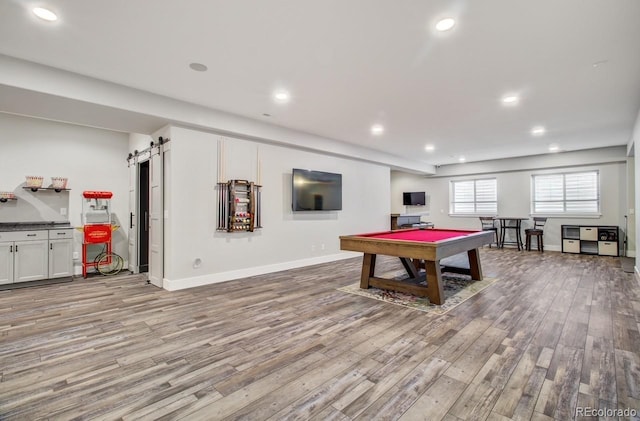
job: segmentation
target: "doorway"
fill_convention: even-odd
[[[138,238],[138,249],[137,251],[139,272],[148,272],[149,268],[149,234],[150,186],[150,171],[149,160],[139,163],[138,180]]]

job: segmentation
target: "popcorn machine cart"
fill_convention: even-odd
[[[83,233],[82,256],[82,269],[83,277],[87,278],[87,268],[93,267],[99,272],[106,275],[111,274],[115,274],[121,270],[123,262],[121,257],[113,253],[112,248],[112,232],[119,227],[112,224],[110,204],[113,193],[108,191],[83,191],[82,216],[82,228]],[[103,244],[103,250],[92,261],[88,261],[87,254],[87,249],[89,245]]]

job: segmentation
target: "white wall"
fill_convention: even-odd
[[[19,200],[0,204],[0,222],[17,222],[70,221],[72,226],[81,226],[82,194],[83,190],[108,190],[114,193],[112,212],[119,221],[126,222],[128,213],[127,174],[128,134],[51,121],[0,113],[0,190],[14,191]],[[23,190],[26,175],[44,176],[44,186],[49,186],[51,176],[67,177],[69,192],[37,191]],[[117,253],[127,257],[126,230],[120,229],[113,235]],[[81,251],[81,233],[77,231],[74,251]],[[62,215],[61,208],[67,208],[67,215]],[[76,271],[80,262],[76,261]]]
[[[600,171],[601,193],[601,218],[549,218],[545,227],[545,250],[561,250],[561,225],[566,224],[601,225],[617,225],[624,229],[624,215],[626,211],[626,150],[623,146],[619,151],[619,162],[609,162],[598,165],[579,165],[582,153],[572,156],[570,152],[562,155],[575,165],[564,169],[568,171],[596,170]],[[407,210],[402,205],[402,191],[425,191],[429,197],[428,204],[422,211],[413,213],[423,213],[422,220],[434,222],[436,227],[479,229],[480,223],[477,217],[458,217],[449,215],[449,187],[452,180],[473,178],[473,175],[461,175],[465,168],[464,164],[449,172],[459,175],[440,177],[427,177],[393,171],[391,177],[391,197],[392,211],[396,213],[412,213],[411,209]],[[558,167],[546,168],[544,157],[531,157],[528,161],[518,158],[518,165],[527,168],[539,168],[518,171],[494,172],[483,172],[482,177],[493,177],[497,178],[498,200],[498,214],[502,216],[530,217],[531,175],[544,173],[564,171]],[[523,229],[532,224],[532,220],[523,222]],[[500,160],[502,165],[509,166],[509,160]],[[595,150],[592,155],[598,155]]]
[[[390,208],[389,171],[388,167],[239,139],[225,138],[225,178],[248,179],[255,182],[258,177],[257,160],[261,161],[262,207],[263,228],[251,233],[230,233],[217,231],[218,143],[220,136],[188,129],[171,127],[170,158],[165,191],[172,199],[167,203],[168,217],[165,226],[169,241],[165,241],[165,289],[178,289],[348,257],[354,254],[340,252],[338,236],[342,235],[388,229]],[[343,211],[294,213],[291,209],[291,172],[294,167],[341,173],[343,177]],[[196,257],[203,261],[199,268],[192,267]]]
[[[629,150],[633,150],[634,154],[634,159],[635,169],[634,173],[635,179],[635,216],[636,238],[635,236],[636,245],[640,243],[640,230],[636,229],[640,226],[640,213],[638,212],[640,209],[640,112],[639,110],[630,141],[628,146]],[[636,261],[635,266],[636,278],[640,277],[640,256],[636,254]]]
[[[634,151],[631,151],[632,155],[627,158],[627,173],[626,178],[628,183],[626,192],[627,192],[625,213],[627,216],[627,251],[626,255],[629,257],[636,257],[636,235],[635,204],[635,193],[636,189],[635,176],[635,159],[633,156]]]

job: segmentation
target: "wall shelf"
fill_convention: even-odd
[[[23,189],[33,191],[31,192],[36,192],[40,190],[48,190],[58,192],[58,193],[64,191],[70,191],[71,189],[64,188],[44,187],[34,187],[24,186]]]

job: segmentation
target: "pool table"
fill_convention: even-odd
[[[433,304],[442,305],[445,299],[442,282],[440,260],[467,251],[469,263],[469,273],[473,279],[483,280],[478,248],[493,241],[493,231],[479,231],[444,229],[406,229],[354,235],[340,236],[340,246],[342,250],[355,251],[364,253],[360,285],[363,289],[374,287],[408,293],[423,297],[428,297]],[[375,264],[377,254],[399,257],[409,276],[408,280],[399,280],[375,277]],[[417,262],[424,261],[425,275],[421,276]],[[424,281],[426,276],[426,286]]]

